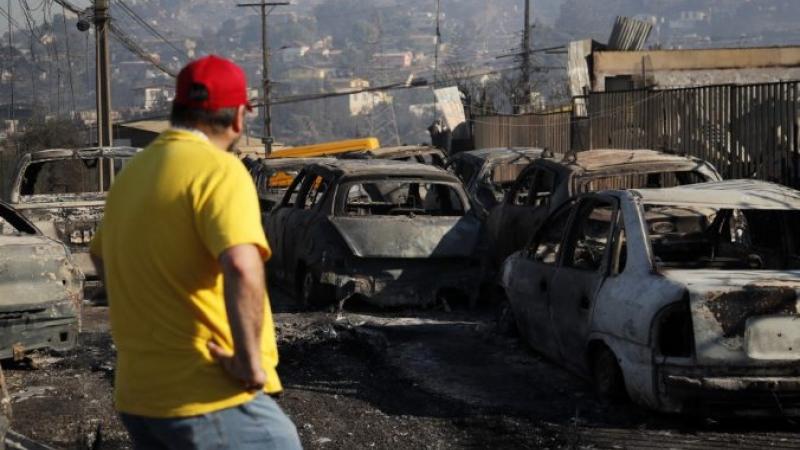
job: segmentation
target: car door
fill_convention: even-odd
[[[515,182],[501,206],[496,208],[498,216],[490,217],[490,230],[495,239],[495,264],[500,265],[509,255],[525,246],[550,212],[550,202],[556,180],[554,172],[542,167],[532,167],[525,170]]]
[[[530,346],[551,357],[557,357],[559,348],[554,334],[549,311],[549,297],[554,294],[551,289],[553,277],[557,271],[564,233],[574,210],[574,204],[570,201],[553,214],[545,223],[525,250],[516,254],[507,264],[512,264],[512,271],[505,282],[507,294],[519,329]]]
[[[288,226],[290,220],[295,211],[295,206],[306,177],[305,171],[302,171],[293,181],[280,203],[273,209],[267,217],[267,238],[271,248],[272,254],[269,264],[270,270],[280,278],[286,279],[291,271],[286,263],[286,251],[287,247],[286,242],[294,239],[291,235],[292,231]]]
[[[293,234],[295,237],[294,242],[288,244],[292,246],[290,254],[294,268],[301,261],[307,265],[316,262],[313,252],[321,250],[314,247],[318,245],[319,236],[317,230],[319,223],[328,219],[328,212],[322,211],[320,207],[324,202],[333,182],[329,175],[310,175],[306,181],[308,187],[301,195],[302,202],[298,201],[295,213],[290,221],[290,225],[295,230]]]
[[[307,252],[310,244],[311,231],[310,226],[316,213],[315,207],[327,191],[327,184],[323,176],[309,171],[305,176],[291,212],[286,218],[285,227],[285,236],[283,240],[284,264],[290,273],[294,276],[294,271]]]
[[[552,279],[549,303],[550,316],[559,344],[561,356],[566,363],[578,367],[582,365],[586,342],[591,328],[592,313],[600,290],[608,276],[610,249],[618,212],[618,202],[612,197],[591,195],[581,198],[577,204],[575,213],[569,229],[566,234],[562,249],[561,264]]]

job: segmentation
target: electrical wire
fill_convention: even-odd
[[[127,49],[141,59],[149,63],[164,73],[174,78],[177,78],[177,73],[166,66],[152,56],[125,32],[114,24],[113,20],[108,22],[109,30],[114,38]]]
[[[116,3],[136,22],[153,35],[165,43],[173,49],[180,55],[183,55],[185,52],[171,42],[163,35],[126,4],[124,0],[116,0]]]
[[[66,9],[62,4],[62,15],[65,39],[65,46],[68,69],[68,76],[70,92],[71,106],[71,111],[74,113],[76,110],[75,96],[72,63],[72,59],[70,50],[68,29],[67,25],[66,16]]]
[[[653,101],[663,96],[666,91],[655,91],[654,95],[645,98],[619,107],[610,109],[594,114],[589,113],[585,119],[589,121],[603,119],[611,117],[619,113]],[[503,125],[513,128],[525,128],[529,129],[542,128],[546,128],[558,126],[566,126],[572,123],[572,118],[568,120],[546,124],[536,125],[538,124],[514,124],[508,123]],[[549,115],[558,114],[562,112],[555,112],[551,113],[539,113],[516,115],[502,115],[502,117],[523,117],[527,115]],[[482,124],[493,125],[496,123],[478,119],[468,119],[472,122]]]

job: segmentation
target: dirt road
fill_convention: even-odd
[[[286,390],[279,401],[296,423],[305,447],[322,449],[379,448],[406,449],[503,448],[800,448],[800,438],[796,425],[784,420],[715,423],[704,420],[660,416],[630,405],[608,405],[596,400],[585,383],[524,348],[518,341],[497,335],[492,329],[489,312],[439,311],[350,312],[342,314],[292,312],[290,298],[276,294],[276,318],[281,356],[280,374]],[[55,448],[130,448],[127,437],[113,411],[111,400],[114,350],[109,336],[106,308],[86,308],[80,349],[65,355],[38,355],[29,363],[4,365],[14,404],[13,429]]]

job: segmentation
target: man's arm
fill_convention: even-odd
[[[226,310],[233,339],[233,354],[227,351],[214,342],[209,342],[208,346],[211,353],[222,365],[229,375],[241,382],[244,388],[250,391],[260,390],[266,381],[266,376],[262,366],[261,343],[261,335],[263,326],[265,294],[265,282],[263,261],[257,246],[249,244],[234,246],[223,251],[219,258],[223,273]]]

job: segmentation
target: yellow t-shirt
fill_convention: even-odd
[[[117,178],[108,195],[103,222],[92,243],[91,252],[103,258],[113,339],[117,348],[115,391],[116,407],[122,412],[150,417],[181,417],[202,414],[245,403],[254,396],[241,388],[209,354],[206,343],[212,340],[232,350],[232,338],[226,315],[221,269],[217,258],[225,249],[242,244],[256,244],[267,261],[271,253],[261,225],[256,189],[243,164],[234,156],[217,149],[203,136],[187,130],[172,129],[163,133],[149,146],[131,160]],[[269,301],[266,297],[262,337],[263,364],[267,375],[266,392],[273,393],[282,390],[276,371],[278,356]]]

